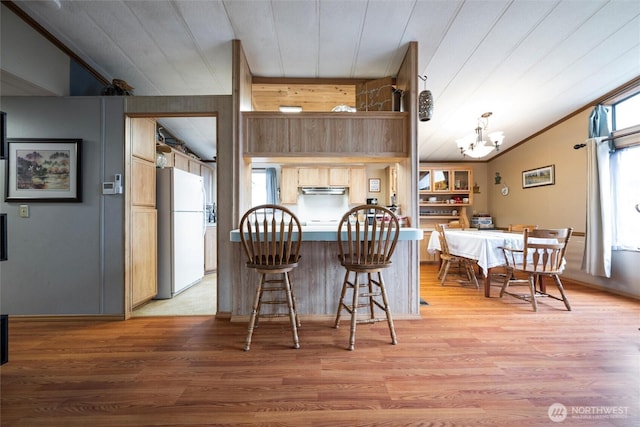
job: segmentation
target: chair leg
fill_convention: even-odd
[[[353,284],[352,283],[353,289],[352,301],[351,314],[350,335],[349,342],[349,350],[353,351],[355,347],[355,339],[357,320],[357,310],[359,295],[359,273],[355,271],[355,278]]]
[[[443,265],[444,270],[443,274],[441,278],[441,286],[444,286],[444,283],[446,279],[450,265],[450,261],[446,260]]]
[[[298,335],[297,330],[297,326],[299,321],[293,298],[291,287],[291,283],[289,279],[289,275],[288,272],[283,273],[283,277],[285,285],[285,289],[290,320],[293,338],[294,346],[295,350],[296,349],[300,348]]]
[[[263,285],[265,280],[265,274],[261,274],[260,281],[255,293],[252,311],[249,322],[248,328],[248,332],[244,348],[244,351],[249,351],[251,343],[253,331],[256,324],[260,307],[260,303],[262,296]]]
[[[537,308],[536,289],[536,283],[537,275],[529,275],[529,281],[531,296],[531,302],[533,309],[534,312],[537,312]]]
[[[397,339],[394,326],[390,308],[389,307],[386,291],[382,274],[378,271],[378,277],[379,285],[383,301],[384,309],[386,316],[389,329],[393,345],[397,345]]]
[[[349,285],[349,272],[350,271],[346,270],[341,291],[341,295],[338,306],[334,326],[334,328],[338,328],[340,320],[342,309],[347,307],[345,306],[344,301],[347,289]]]
[[[294,293],[293,286],[290,279],[289,272],[286,273],[286,274],[290,284],[290,288],[292,301],[293,308],[295,315],[296,326],[299,327],[301,326],[301,322],[300,322],[297,310],[295,295]]]
[[[510,271],[507,271],[506,275],[505,273],[503,284],[500,292],[499,297],[502,298],[507,288],[508,288],[511,274]]]
[[[565,294],[563,286],[558,275],[553,275],[554,280],[557,286],[562,297],[562,299],[568,311],[571,311],[571,307],[567,298]]]
[[[373,298],[374,291],[373,286],[374,282],[372,278],[372,273],[367,273],[368,293],[370,317],[370,319],[375,319],[374,302],[374,296]]]
[[[475,274],[475,270],[471,261],[465,261],[465,263],[467,271],[467,275],[469,276],[469,280],[475,284],[476,289],[479,289],[479,285]]]

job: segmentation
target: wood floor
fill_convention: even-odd
[[[149,426],[160,425],[321,426],[552,426],[640,426],[640,302],[570,284],[566,285],[573,312],[567,312],[560,301],[543,300],[535,314],[528,303],[511,298],[483,298],[481,290],[436,284],[434,266],[422,267],[421,293],[428,304],[421,307],[422,320],[396,320],[397,346],[391,345],[386,323],[358,326],[355,352],[347,351],[348,325],[335,330],[329,322],[303,321],[300,331],[301,349],[291,349],[291,334],[286,324],[264,323],[255,332],[250,353],[242,351],[247,326],[205,316],[140,318],[119,322],[67,321],[27,321],[10,318],[10,360],[1,367],[1,426]],[[548,416],[550,406],[558,402],[567,409],[566,420],[556,424]]]

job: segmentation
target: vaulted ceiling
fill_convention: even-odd
[[[284,78],[339,78],[368,79],[395,75],[409,42],[418,41],[420,75],[427,76],[426,85],[420,82],[420,89],[428,88],[434,95],[434,119],[418,124],[419,150],[421,161],[463,161],[454,141],[472,132],[481,113],[492,111],[488,129],[505,131],[504,149],[514,145],[640,75],[640,0],[583,0],[579,1],[523,0],[326,0],[86,1],[45,0],[13,2],[107,79],[120,78],[135,87],[135,95],[204,95],[231,94],[231,39],[241,40],[253,76]],[[212,142],[203,142],[204,146],[192,148],[203,157],[210,156]]]

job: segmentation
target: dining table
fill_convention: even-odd
[[[499,267],[504,267],[506,263],[501,247],[508,247],[521,250],[524,246],[524,238],[522,233],[516,233],[492,230],[472,229],[447,229],[445,233],[450,253],[454,255],[476,260],[484,276],[484,291],[485,297],[490,297],[490,291],[491,275],[492,269]],[[427,248],[428,252],[432,254],[441,250],[440,243],[437,231],[431,233]]]

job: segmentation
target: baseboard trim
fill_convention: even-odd
[[[124,315],[11,315],[10,313],[9,318],[12,322],[13,320],[26,321],[24,322],[31,321],[35,322],[42,321],[50,322],[61,321],[121,321],[125,320]]]

